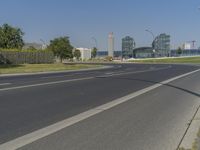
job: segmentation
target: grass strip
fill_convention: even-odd
[[[158,58],[154,59],[156,58],[148,59],[140,59],[132,60],[129,62],[144,63],[189,63],[200,64],[200,56],[196,57],[189,57],[173,58],[160,58],[160,59]]]
[[[82,64],[64,64],[58,63],[60,64],[31,64],[13,65],[0,65],[0,74],[6,74],[23,73],[30,73],[43,72],[56,71],[60,71],[75,70],[86,69],[99,67],[102,65],[98,65]]]

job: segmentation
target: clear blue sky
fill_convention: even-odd
[[[73,45],[77,47],[91,47],[95,45],[91,38],[94,36],[97,40],[99,49],[103,50],[107,50],[107,37],[109,32],[114,32],[115,38],[115,50],[121,50],[121,38],[127,35],[133,36],[138,46],[149,46],[152,40],[151,35],[144,30],[148,28],[153,31],[155,35],[157,35],[164,32],[171,35],[172,46],[177,46],[186,41],[194,40],[198,41],[197,45],[200,46],[200,12],[198,8],[200,5],[200,1],[196,0],[1,0],[0,15],[0,24],[7,23],[22,28],[25,33],[25,41],[30,42],[40,42],[40,38],[47,42],[55,37],[68,35]]]

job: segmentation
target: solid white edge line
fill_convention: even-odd
[[[74,124],[84,120],[90,117],[100,113],[104,111],[112,108],[118,105],[128,101],[136,97],[155,89],[168,83],[173,81],[184,77],[200,71],[200,69],[193,71],[176,77],[169,79],[160,83],[158,83],[146,88],[133,93],[128,95],[112,101],[97,107],[84,112],[56,123],[30,133],[0,145],[0,150],[15,150],[31,143],[45,137],[61,130]]]

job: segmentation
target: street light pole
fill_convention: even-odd
[[[94,37],[90,38],[93,40],[94,40],[96,48],[97,48],[98,44],[97,46],[97,39]]]
[[[152,31],[151,31],[147,29],[145,31],[150,33],[152,36],[154,41],[155,37],[155,36]]]
[[[40,41],[41,41],[43,45],[42,44],[42,49],[45,49],[46,47],[46,42],[45,44],[44,40],[40,39]]]
[[[134,49],[136,45],[135,41],[133,39],[133,47],[132,54],[132,58],[134,58]]]
[[[154,46],[155,34],[154,36],[153,32],[147,29],[145,31],[151,34],[153,38],[153,45],[152,45],[154,57],[155,57],[155,51],[156,53]]]

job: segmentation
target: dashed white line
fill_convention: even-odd
[[[57,81],[44,83],[34,84],[29,85],[17,86],[13,87],[5,88],[0,89],[0,91],[5,91],[19,89],[33,87],[48,85],[50,85],[62,83],[71,82],[76,81],[87,80],[95,78],[96,77],[87,77],[85,78],[72,79],[68,80]],[[130,74],[134,74],[138,73],[147,72],[161,70],[169,68],[171,68],[171,66],[167,66],[169,67],[158,68],[151,70],[145,70],[141,71],[129,72],[116,73],[112,72],[114,74],[107,74],[100,76],[96,76],[97,78],[101,78],[110,77],[124,75]],[[7,84],[7,85],[10,83],[4,83],[4,85]],[[111,73],[110,71],[109,73]]]
[[[11,85],[11,83],[0,83],[0,86],[9,85]]]
[[[116,76],[125,75],[132,74],[141,73],[155,71],[167,69],[172,67],[170,66],[166,66],[168,67],[158,68],[145,70],[139,71],[125,72],[113,72],[113,74],[108,74],[97,76],[95,77],[100,78],[104,78]]]
[[[110,75],[116,72],[108,72],[104,74],[109,75]]]
[[[47,79],[58,78],[62,78],[70,76],[73,76],[71,75],[64,75],[60,76],[52,76],[40,77],[43,79]]]
[[[17,89],[21,89],[25,88],[34,87],[47,85],[51,85],[55,84],[64,83],[77,81],[86,80],[92,79],[95,77],[86,77],[88,78],[83,78],[75,79],[67,80],[59,81],[51,82],[36,84],[29,85],[19,86],[14,87],[4,88],[0,89],[0,91],[5,91]]]

